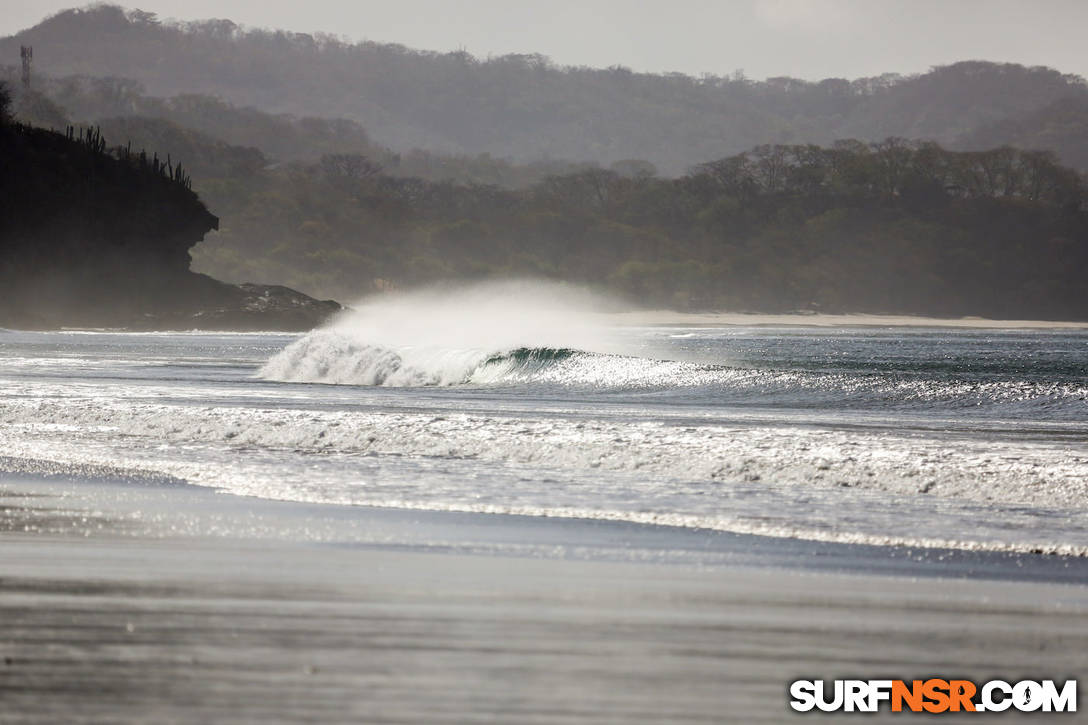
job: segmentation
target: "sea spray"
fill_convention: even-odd
[[[956,332],[963,354],[926,357],[923,363],[902,355],[901,346],[925,340],[931,331],[883,331],[863,357],[842,356],[858,335],[846,330],[799,337],[795,328],[785,328],[774,344],[750,340],[752,328],[656,329],[616,326],[613,301],[577,287],[549,282],[509,281],[383,295],[363,300],[330,324],[301,337],[266,361],[256,376],[269,381],[396,387],[529,384],[616,391],[680,391],[691,400],[712,400],[720,406],[831,406],[837,409],[919,411],[970,411],[974,417],[1043,416],[1053,420],[1084,421],[1087,390],[1082,363],[1070,363],[1068,355],[1080,349],[1072,342],[1068,353],[1050,343],[1026,349],[1018,340],[1024,333],[1008,333],[1016,344],[993,356],[991,333]]]
[[[258,374],[264,379],[342,384],[399,386],[448,385],[473,381],[495,381],[499,375],[528,367],[534,369],[581,351],[589,354],[622,352],[621,346],[600,315],[614,303],[585,289],[558,283],[522,280],[484,283],[382,295],[365,299],[327,326],[307,334],[268,361]]]

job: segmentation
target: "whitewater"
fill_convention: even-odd
[[[1088,331],[1081,329],[841,326],[834,327],[683,324],[620,325],[605,301],[564,286],[509,284],[384,296],[360,304],[328,326],[304,335],[206,333],[0,332],[0,473],[125,479],[155,485],[183,482],[244,496],[345,505],[624,521],[826,541],[1088,555]]]

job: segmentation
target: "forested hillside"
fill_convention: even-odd
[[[22,41],[35,44],[34,88],[18,92],[13,110],[20,120],[58,129],[73,123],[120,147],[145,147],[184,163],[201,198],[221,220],[220,230],[192,250],[195,270],[235,282],[258,280],[288,285],[318,296],[350,300],[364,293],[449,279],[540,276],[604,286],[638,303],[682,309],[804,310],[1087,319],[1088,217],[1084,177],[1088,164],[1088,95],[1083,80],[1043,68],[966,61],[919,76],[804,82],[791,79],[699,78],[553,66],[535,55],[479,61],[464,54],[433,54],[393,46],[236,28],[225,20],[173,26],[146,14],[102,6],[60,14],[19,37],[0,41],[0,58]]]
[[[725,77],[635,73],[620,67],[601,69],[556,67],[540,55],[521,55],[481,60],[464,53],[433,53],[380,43],[347,43],[333,37],[240,28],[226,19],[182,24],[163,23],[150,14],[107,6],[62,12],[15,37],[0,40],[0,58],[17,60],[19,44],[33,44],[37,69],[56,76],[79,75],[133,79],[154,96],[215,95],[236,106],[304,117],[341,118],[359,123],[369,136],[361,137],[351,127],[330,130],[340,151],[353,151],[371,140],[401,153],[417,147],[433,152],[496,156],[515,160],[570,159],[610,164],[625,159],[647,159],[668,175],[684,173],[690,166],[766,143],[829,143],[842,137],[876,141],[891,136],[935,140],[950,146],[975,129],[1026,115],[1063,99],[1086,97],[1084,80],[1051,69],[978,62],[957,63],[917,77],[885,76],[853,80],[831,79],[813,83],[783,77],[756,82],[738,75]],[[269,144],[217,134],[222,140],[272,150]]]
[[[1083,172],[1088,172],[1088,97],[1079,95],[1075,97],[1064,98],[1033,111],[978,128],[960,138],[957,143],[957,147],[973,150],[979,150],[1005,145],[1029,149],[1045,149],[1054,150],[1063,162]]]
[[[639,304],[677,308],[776,311],[808,310],[1067,319],[1088,319],[1083,270],[1088,269],[1088,215],[1082,178],[1047,154],[1002,148],[986,152],[951,152],[930,144],[891,139],[883,143],[841,142],[832,147],[768,146],[700,166],[680,179],[664,179],[595,169],[549,178],[525,190],[397,178],[369,171],[365,158],[345,155],[263,171],[232,194],[208,194],[225,218],[220,233],[195,250],[196,264],[231,279],[260,278],[290,284],[313,294],[341,297],[446,279],[539,276],[581,282],[614,290]],[[217,189],[233,188],[227,179]]]
[[[121,139],[186,160],[199,178],[222,175],[224,168],[240,164],[255,168],[291,161],[315,161],[330,153],[364,154],[371,163],[390,175],[497,185],[507,188],[524,188],[549,176],[597,166],[591,162],[546,160],[518,163],[486,154],[440,154],[420,148],[401,153],[375,143],[356,121],[273,114],[250,107],[241,108],[208,95],[188,94],[166,98],[148,96],[140,84],[126,79],[79,76],[52,77],[38,72],[31,92],[19,87],[17,68],[0,68],[0,81],[15,89],[15,114],[22,122],[46,128],[63,128],[70,124],[102,129],[107,137]],[[622,160],[613,165],[619,170],[641,171],[649,168],[645,162]]]

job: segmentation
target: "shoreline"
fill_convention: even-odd
[[[1088,557],[1066,554],[820,540],[616,519],[544,516],[514,513],[420,509],[292,501],[244,496],[179,480],[113,479],[0,473],[0,532],[80,539],[119,539],[143,541],[221,541],[224,545],[272,542],[278,545],[327,547],[591,562],[787,570],[820,574],[1049,583],[1088,587]]]
[[[601,313],[601,317],[622,325],[639,326],[677,326],[686,325],[776,327],[908,327],[982,329],[1088,329],[1088,321],[1018,320],[1007,320],[976,317],[942,318],[908,315],[854,313],[830,314],[703,312],[686,313],[667,310],[648,310]]]
[[[785,695],[789,681],[817,677],[955,675],[978,680],[1083,672],[1088,665],[1088,566],[1056,558],[923,552],[813,543],[605,522],[538,520],[515,516],[412,512],[248,499],[189,485],[22,479],[0,478],[0,540],[7,555],[0,562],[0,694],[5,722],[279,722],[332,721],[592,723],[597,722],[720,722],[724,712],[743,722],[780,722],[791,716]],[[867,719],[895,721],[900,715],[883,712]]]
[[[1012,319],[996,319],[971,316],[954,318],[944,318],[913,315],[855,313],[834,314],[733,312],[682,312],[671,310],[625,310],[590,313],[602,323],[625,327],[660,326],[755,327],[868,327],[1033,330],[1088,330],[1088,321]],[[0,323],[0,331],[123,334],[281,334],[296,335],[334,323],[338,319],[334,316],[313,328],[262,328],[251,326],[232,328],[227,327],[162,329],[153,327],[63,326],[36,328],[5,327]]]
[[[79,538],[105,537],[149,540],[218,539],[228,542],[272,541],[277,543],[473,555],[710,567],[723,566],[885,576],[1059,583],[1088,586],[1088,556],[1013,547],[955,547],[918,543],[882,543],[788,536],[706,527],[644,522],[630,518],[557,516],[491,511],[452,510],[296,501],[245,496],[177,479],[119,479],[105,468],[98,479],[55,473],[37,474],[0,472],[0,533],[19,531]]]

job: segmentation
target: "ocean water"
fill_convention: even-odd
[[[532,302],[478,315],[471,300],[455,306],[436,298],[386,302],[363,308],[337,325],[305,335],[0,331],[0,473],[87,471],[149,481],[184,481],[235,495],[334,504],[617,520],[828,541],[1087,554],[1088,539],[1088,330],[842,327],[629,326],[560,307],[534,317]]]

